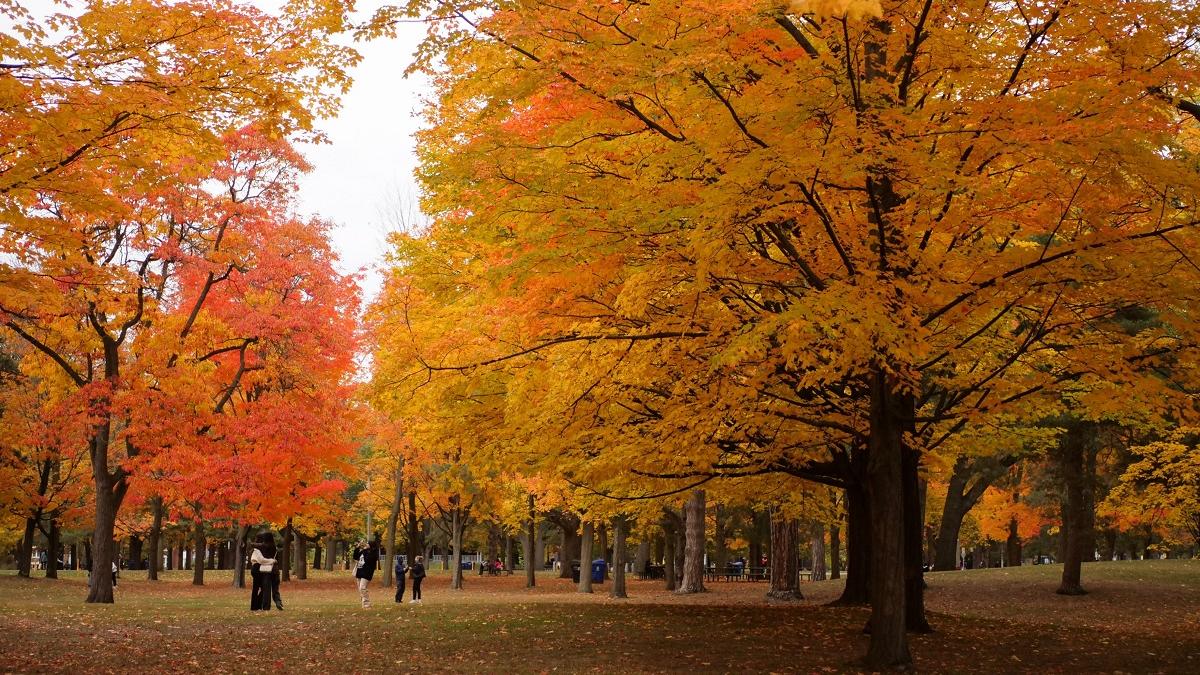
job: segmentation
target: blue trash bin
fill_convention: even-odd
[[[597,559],[592,562],[592,583],[603,583],[606,574],[607,564],[604,559]]]
[[[472,568],[472,562],[470,561],[462,561],[461,564],[461,569],[465,571],[467,570],[471,570]]]

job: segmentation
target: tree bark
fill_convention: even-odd
[[[1063,572],[1060,586],[1055,592],[1064,595],[1082,595],[1086,593],[1081,584],[1081,565],[1084,558],[1084,547],[1088,539],[1086,514],[1087,500],[1084,474],[1085,446],[1089,440],[1090,425],[1075,423],[1070,426],[1059,443],[1059,462],[1065,488],[1065,498],[1062,505],[1064,520]]]
[[[798,520],[786,517],[780,512],[776,512],[770,519],[770,562],[771,568],[770,587],[767,594],[768,599],[774,601],[791,601],[803,599],[798,583],[800,563],[799,554],[800,526]]]
[[[946,571],[957,570],[959,563],[959,535],[963,519],[970,508],[968,504],[966,485],[969,478],[970,459],[960,455],[957,459],[949,481],[936,542],[934,569],[938,571]]]
[[[923,597],[925,586],[923,574],[924,523],[919,472],[919,452],[904,446],[901,462],[902,481],[905,581],[905,606],[907,631],[925,633],[933,632],[925,613]]]
[[[236,588],[245,588],[245,565],[247,556],[245,546],[249,536],[249,526],[245,523],[239,523],[236,536],[234,550],[232,585]]]
[[[192,584],[199,586],[204,585],[204,577],[206,542],[206,538],[205,527],[201,518],[197,517],[193,522],[193,577]]]
[[[728,562],[728,535],[726,531],[726,508],[721,504],[716,504],[714,511],[715,526],[714,539],[714,564],[717,570],[724,570]]]
[[[581,542],[578,530],[580,520],[568,514],[558,518],[557,524],[562,532],[562,545],[559,553],[560,571],[559,578],[570,579],[572,574],[571,568],[572,558],[580,549]]]
[[[871,598],[870,571],[872,563],[871,553],[872,541],[872,524],[869,506],[870,500],[864,487],[856,482],[851,481],[845,489],[847,512],[847,559],[846,582],[842,595],[832,605],[860,605],[869,603]]]
[[[523,555],[525,563],[526,589],[536,587],[536,571],[541,563],[536,560],[536,548],[537,528],[535,507],[536,503],[534,494],[530,493],[527,498],[528,516]]]
[[[682,594],[700,593],[705,591],[704,583],[705,527],[705,491],[695,489],[685,505],[685,550],[682,581],[676,592]]]
[[[18,576],[27,578],[31,578],[32,566],[32,552],[37,525],[37,519],[26,517],[25,529],[18,555]]]
[[[387,523],[386,538],[386,547],[387,553],[383,573],[383,587],[388,588],[392,587],[393,581],[393,571],[396,555],[397,524],[402,506],[403,496],[403,460],[398,460],[394,475],[394,486],[393,499]]]
[[[866,487],[870,502],[869,507],[872,524],[870,584],[871,599],[870,640],[865,662],[868,668],[885,669],[910,666],[912,661],[906,634],[905,506],[902,463],[903,448],[902,406],[902,397],[893,390],[884,369],[877,367],[871,376],[869,450]]]
[[[1022,543],[1018,531],[1018,521],[1015,517],[1011,517],[1009,522],[1008,533],[1006,544],[1005,563],[1007,567],[1021,566],[1022,560]]]
[[[536,569],[542,569],[546,563],[545,546],[545,535],[550,525],[544,519],[536,525],[535,532],[534,555]]]
[[[328,572],[333,570],[335,559],[335,554],[336,542],[334,533],[331,532],[326,535],[325,544],[325,557],[323,561],[323,570]],[[410,557],[410,561],[414,558]]]
[[[812,581],[824,581],[827,577],[827,572],[825,562],[826,550],[825,552],[824,529],[823,523],[814,523],[812,527],[811,544],[812,570]]]
[[[292,518],[289,517],[283,530],[283,538],[280,553],[279,567],[282,581],[287,582],[291,580],[291,552],[293,541],[293,531]]]
[[[294,576],[299,580],[307,580],[307,539],[303,533],[294,529],[294,545],[293,568]]]
[[[129,539],[129,561],[127,567],[130,570],[137,570],[141,569],[141,561],[143,549],[143,541],[138,535],[131,535]]]
[[[50,527],[49,534],[47,538],[47,566],[45,572],[45,577],[49,579],[58,579],[57,572],[59,568],[58,562],[61,534],[59,523],[57,518],[52,518],[50,522]]]
[[[610,593],[611,597],[621,599],[628,597],[626,589],[626,570],[625,572],[627,554],[626,545],[628,522],[624,516],[617,516],[612,519],[613,540],[613,555],[612,562],[613,572],[612,577],[613,581]]]
[[[841,555],[840,526],[836,522],[829,525],[830,537],[830,579],[841,579]]]
[[[593,540],[594,526],[592,522],[583,522],[580,540],[580,575],[577,589],[579,593],[592,593],[591,563]]]
[[[673,591],[677,587],[675,575],[675,544],[676,540],[675,533],[676,526],[669,518],[663,525],[664,534],[663,537],[664,546],[663,561],[665,586],[666,590]]]
[[[634,572],[640,574],[644,573],[649,561],[650,553],[650,543],[647,541],[640,541],[634,555]]]
[[[416,556],[422,553],[424,543],[420,538],[419,521],[416,508],[416,492],[411,490],[408,494],[408,500],[407,509],[408,513],[407,524],[408,529],[407,554],[407,560],[411,566]]]
[[[451,509],[452,558],[451,562],[453,566],[451,589],[460,591],[463,587],[462,560],[462,549],[463,533],[466,525],[464,515],[461,508],[456,506]]]
[[[108,458],[110,423],[107,413],[102,413],[104,419],[97,425],[90,443],[94,485],[95,515],[92,543],[92,576],[86,603],[114,603],[114,594],[111,575],[111,567],[115,560],[115,545],[114,536],[117,513],[128,487],[123,473],[115,475],[108,470]],[[113,359],[112,369],[116,369],[117,357],[115,344],[110,351],[106,344],[106,356]],[[113,371],[112,378],[116,377],[117,373]]]
[[[609,551],[608,532],[607,526],[602,522],[596,529],[596,533],[598,540],[598,555],[597,559],[603,558],[606,562],[605,575],[605,579],[610,578],[611,558]]]

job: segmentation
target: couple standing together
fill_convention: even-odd
[[[270,610],[272,598],[279,610],[283,609],[279,588],[279,581],[275,569],[277,550],[273,535],[268,531],[261,531],[254,542],[251,558],[252,591],[251,598],[251,611]]]
[[[379,563],[379,543],[373,540],[370,544],[360,540],[355,552],[355,575],[363,608],[371,607],[368,591],[368,585]],[[395,602],[402,602],[405,589],[405,580],[406,572],[413,577],[413,590],[411,603],[421,604],[421,584],[426,575],[422,556],[416,556],[413,566],[406,571],[402,557],[395,556],[395,571],[397,587]]]

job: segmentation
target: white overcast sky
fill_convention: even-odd
[[[302,149],[314,168],[302,181],[300,190],[301,212],[318,215],[337,224],[332,237],[341,257],[343,272],[368,271],[363,283],[365,297],[371,298],[378,289],[378,277],[369,271],[383,258],[386,231],[394,228],[385,214],[398,198],[414,201],[418,195],[413,175],[416,164],[414,132],[419,128],[420,97],[429,85],[419,76],[405,78],[403,73],[425,31],[422,24],[403,24],[394,39],[384,39],[354,45],[364,57],[353,72],[353,85],[337,118],[320,123],[330,143]]]

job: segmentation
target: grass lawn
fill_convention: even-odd
[[[605,583],[591,596],[575,593],[573,583],[541,575],[533,592],[523,589],[523,577],[467,577],[464,591],[450,591],[448,574],[435,572],[426,580],[423,605],[396,604],[377,576],[372,586],[373,609],[363,610],[348,572],[316,573],[307,581],[283,584],[284,612],[249,613],[249,591],[229,587],[230,571],[208,571],[206,587],[190,586],[191,572],[170,572],[158,583],[143,582],[144,572],[124,572],[114,606],[85,605],[85,580],[76,572],[60,580],[24,579],[0,572],[0,672],[244,672],[320,670],[333,673],[442,671],[447,672],[838,672],[855,670],[854,660],[864,653],[866,609],[824,607],[841,590],[839,581],[804,583],[805,602],[781,606],[765,603],[765,583],[716,583],[703,595],[677,596],[660,589],[661,582],[629,582],[630,600],[610,600]],[[936,634],[911,636],[917,669],[926,672],[1157,672],[1200,673],[1200,561],[1135,561],[1087,564],[1083,571],[1087,597],[1054,596],[1060,565],[928,574],[927,605]]]

